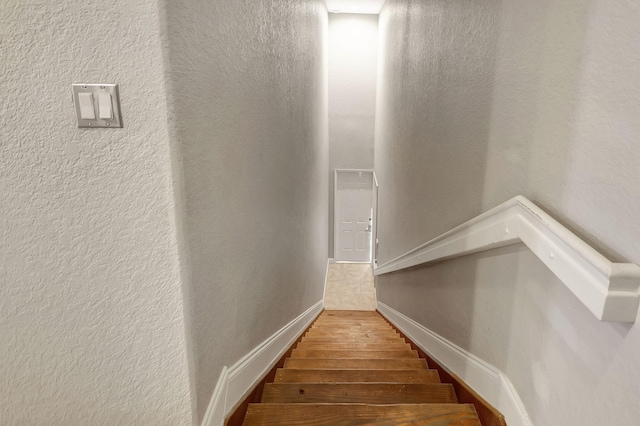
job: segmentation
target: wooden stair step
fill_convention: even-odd
[[[375,317],[369,318],[319,318],[312,323],[319,324],[323,323],[328,324],[334,324],[338,325],[345,324],[378,324],[383,325],[390,326],[388,322]]]
[[[382,331],[396,331],[387,325],[381,324],[313,324],[308,330],[318,330],[341,331],[361,330]]]
[[[320,325],[343,326],[371,326],[392,327],[387,323],[380,320],[341,320],[325,319],[321,319],[314,322],[313,325]]]
[[[324,325],[321,324],[317,325],[313,325],[310,329],[310,331],[324,331],[322,330],[331,331],[367,331],[394,332],[394,330],[390,327],[379,325],[341,325],[337,326],[329,325]]]
[[[325,383],[321,384],[315,383],[273,383],[265,385],[262,396],[262,403],[353,403],[386,404],[439,403],[458,403],[452,384],[439,383],[421,384],[373,383]]]
[[[313,323],[311,327],[315,326],[350,327],[377,327],[392,328],[389,324],[384,322],[378,321],[350,321],[328,320],[318,320]]]
[[[400,358],[380,359],[338,359],[316,358],[287,358],[284,364],[284,368],[305,369],[356,369],[389,370],[405,370],[428,369],[427,361],[423,359]]]
[[[308,333],[316,332],[325,333],[367,333],[390,334],[397,334],[394,330],[390,328],[376,327],[330,327],[314,326],[309,329]]]
[[[379,318],[381,318],[379,314],[375,311],[370,311],[348,310],[325,310],[321,313],[320,317],[337,317],[335,316],[344,317],[365,316],[365,317],[369,316]]]
[[[379,343],[343,343],[339,342],[335,343],[327,343],[301,342],[297,344],[296,349],[313,350],[348,350],[369,351],[373,350],[378,351],[382,348],[386,350],[411,350],[411,346],[408,344],[401,341],[396,342],[388,342],[383,345]]]
[[[394,425],[402,424],[421,425],[436,425],[481,426],[473,405],[469,404],[407,404],[385,405],[350,404],[273,404],[261,403],[249,405],[244,425],[318,425],[359,424]]]
[[[367,322],[381,322],[388,323],[381,318],[382,317],[371,315],[363,315],[341,316],[333,316],[330,315],[326,316],[321,316],[317,318],[314,322],[324,321],[345,322],[356,322],[360,321]]]
[[[357,343],[366,343],[379,342],[383,344],[387,342],[398,342],[407,343],[400,335],[395,335],[384,337],[377,338],[375,337],[345,337],[341,339],[336,339],[334,335],[333,337],[327,336],[314,336],[304,335],[301,340],[303,342],[309,341],[320,342],[327,342],[325,343],[334,342]]]
[[[351,331],[361,331],[365,330],[381,332],[395,332],[394,328],[388,327],[375,325],[365,326],[358,326],[354,325],[348,326],[315,325],[314,325],[309,328],[309,331],[327,331],[325,332],[338,331],[342,332]]]
[[[321,316],[316,319],[316,321],[349,321],[353,322],[358,321],[365,321],[382,322],[386,323],[386,321],[379,317],[370,315],[362,315],[358,316],[347,316],[349,317],[341,316]]]
[[[338,332],[332,333],[315,331],[311,331],[306,333],[304,337],[309,338],[313,338],[322,339],[331,338],[335,341],[350,339],[403,339],[399,334],[390,332],[381,333],[377,332]]]
[[[313,322],[323,321],[346,322],[356,322],[360,321],[367,322],[383,322],[388,324],[388,322],[378,316],[364,315],[359,316],[320,316]]]
[[[408,370],[375,370],[353,369],[349,370],[333,369],[304,369],[278,368],[276,372],[274,383],[352,383],[356,382],[363,383],[401,383],[405,384],[412,383],[439,383],[440,379],[437,370],[424,369]]]
[[[381,321],[386,322],[382,317],[375,315],[368,315],[351,315],[347,316],[333,315],[322,315],[317,318],[316,321],[325,320],[335,320],[342,321],[340,320],[351,321],[355,321],[359,320],[368,321]]]
[[[417,350],[407,350],[372,351],[332,350],[328,349],[316,350],[294,349],[293,348],[291,358],[361,358],[365,359],[384,358],[418,358]]]
[[[316,324],[320,323],[341,324],[375,324],[390,325],[387,322],[375,317],[369,318],[319,318],[313,323]]]
[[[361,338],[372,338],[376,339],[393,338],[401,338],[401,336],[394,332],[373,332],[369,331],[357,332],[353,331],[351,332],[341,331],[337,331],[333,333],[326,331],[310,331],[305,334],[305,337],[314,338],[332,338],[336,340],[346,339]]]
[[[377,327],[392,328],[389,324],[384,322],[378,321],[371,321],[367,320],[363,321],[352,321],[330,320],[318,320],[313,323],[312,326],[320,326],[343,327]]]

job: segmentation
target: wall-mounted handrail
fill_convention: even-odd
[[[639,307],[640,266],[630,263],[613,263],[522,195],[517,196],[396,258],[377,267],[373,273],[380,275],[424,264],[432,263],[521,242],[525,244],[577,297],[599,320],[630,323],[635,321]]]

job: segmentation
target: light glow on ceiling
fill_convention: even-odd
[[[379,14],[381,9],[385,2],[385,0],[325,0],[329,12],[336,13],[347,13],[370,14]]]

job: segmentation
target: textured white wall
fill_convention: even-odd
[[[636,426],[640,417],[640,318],[634,326],[601,322],[522,244],[437,264],[431,267],[378,277],[377,288],[378,299],[503,371],[515,387],[535,425],[598,426],[606,425]]]
[[[0,195],[0,423],[4,425],[184,425],[192,423],[173,199],[165,94],[156,2],[150,0],[101,2],[72,0],[63,2],[19,1],[0,2]],[[111,82],[120,83],[124,129],[77,129],[71,91],[71,82]]]
[[[374,130],[377,69],[378,23],[378,15],[346,14],[329,14],[328,72],[329,76],[329,232],[329,257],[333,257],[334,250],[333,215],[334,191],[334,168],[360,169],[372,169],[374,157]]]
[[[171,84],[177,134],[183,157],[186,232],[191,277],[188,289],[192,312],[196,384],[199,416],[203,416],[223,366],[234,363],[283,326],[322,298],[327,256],[328,167],[326,50],[327,12],[322,0],[199,1],[168,2],[166,6]]]
[[[389,0],[380,16],[381,58],[376,124],[375,167],[380,182],[379,255],[381,264],[521,192],[615,260],[640,262],[640,167],[640,126],[636,117],[640,116],[640,34],[637,29],[640,7],[637,3],[579,0],[530,2],[522,0],[461,1],[429,1]],[[510,248],[379,278],[377,283],[379,299],[507,372],[538,425],[636,425],[640,395],[640,325],[628,326],[600,323],[525,249]]]

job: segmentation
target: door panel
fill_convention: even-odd
[[[335,254],[336,261],[371,262],[371,225],[372,221],[371,214],[373,198],[373,177],[371,171],[336,171],[335,212],[336,229]]]

